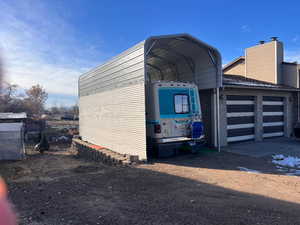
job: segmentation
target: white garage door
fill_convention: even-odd
[[[263,96],[263,137],[266,138],[276,137],[283,136],[284,134],[284,98],[282,97],[267,96]]]
[[[226,105],[227,111],[227,142],[236,142],[240,141],[253,140],[255,137],[255,133],[254,135],[255,129],[254,130],[255,120],[254,109],[255,97],[253,96],[229,95],[227,95]]]

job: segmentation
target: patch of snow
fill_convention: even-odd
[[[283,160],[285,158],[284,155],[280,154],[276,155],[273,155],[273,159],[276,160]]]
[[[284,156],[281,154],[279,155],[274,155],[273,158],[272,163],[282,166],[284,166],[300,168],[300,158],[291,156]]]
[[[276,166],[277,170],[277,171],[284,172],[288,172],[289,170],[289,168],[282,167],[280,166],[281,167]]]
[[[295,171],[287,173],[286,174],[286,175],[293,176],[300,176],[300,170],[295,170]]]
[[[244,171],[250,173],[258,173],[258,174],[262,172],[256,170],[250,169],[243,167],[236,167],[242,171]]]

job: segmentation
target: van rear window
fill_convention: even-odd
[[[186,88],[174,88],[163,87],[158,89],[159,99],[159,109],[160,117],[163,118],[185,118],[191,116],[191,112],[195,114],[199,114],[199,107],[198,96],[195,90],[191,88],[192,89]],[[179,97],[174,97],[177,96]]]
[[[189,104],[188,95],[182,94],[176,94],[175,96],[174,94],[174,99],[175,113],[180,114],[190,113],[189,112]]]

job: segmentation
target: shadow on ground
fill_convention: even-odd
[[[246,142],[234,143],[222,148],[223,151],[226,151],[243,155],[246,155],[258,158],[265,157],[269,157],[273,155],[274,154],[279,154],[295,156],[300,158],[300,139],[294,138],[280,137],[282,138],[274,138],[264,139],[263,141],[255,142]]]
[[[207,224],[211,225],[218,224],[230,225],[237,224],[300,224],[300,213],[299,196],[295,196],[295,202],[289,202],[266,197],[260,195],[250,194],[225,188],[199,180],[189,179],[164,173],[164,167],[159,167],[160,171],[149,170],[145,164],[145,168],[138,167],[112,167],[97,163],[76,159],[73,155],[48,154],[41,156],[36,156],[25,161],[5,164],[5,168],[16,166],[26,168],[32,172],[16,178],[6,177],[9,187],[11,200],[15,205],[19,215],[21,225],[58,224],[140,224]],[[182,158],[164,161],[170,163],[198,167],[198,160],[202,160],[203,167],[211,156],[201,156],[197,161],[191,154]],[[221,169],[223,165],[218,165],[222,155],[216,153],[214,166],[209,166]],[[51,177],[51,179],[42,179],[46,177]]]
[[[200,148],[197,154],[187,154],[165,159],[153,159],[149,160],[149,164],[162,163],[187,167],[229,170],[242,170],[250,172],[256,172],[270,174],[291,175],[298,168],[279,167],[272,163],[272,155],[279,154],[295,156],[300,158],[300,142],[298,139],[286,138],[277,138],[263,141],[264,142],[249,142],[232,144],[224,148],[223,147],[220,153],[213,149],[205,148],[207,147]]]
[[[246,168],[251,170],[255,170],[261,173],[272,174],[278,174],[285,175],[285,173],[278,171],[275,165],[270,161],[272,161],[270,157],[258,158],[237,154],[228,152],[206,151],[201,151],[196,154],[190,154],[180,155],[172,158],[164,159],[152,159],[148,162],[149,164],[162,163],[174,165],[187,167],[202,168],[212,169],[227,170],[235,170],[240,171],[240,168]]]

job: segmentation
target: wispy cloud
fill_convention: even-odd
[[[296,35],[293,39],[292,37],[292,42],[298,42],[300,39],[299,35]]]
[[[247,25],[242,25],[241,28],[242,32],[250,32],[251,30],[249,26]]]
[[[42,1],[0,1],[1,12],[0,17],[0,49],[3,56],[6,75],[11,82],[17,84],[23,88],[28,88],[34,84],[38,83],[44,86],[50,94],[70,96],[77,96],[77,82],[78,76],[100,62],[105,56],[99,48],[103,44],[101,40],[91,43],[87,41],[78,39],[78,35],[75,28],[68,22],[68,11],[63,13],[59,10],[59,4],[55,10]],[[61,99],[57,98],[58,104]]]

